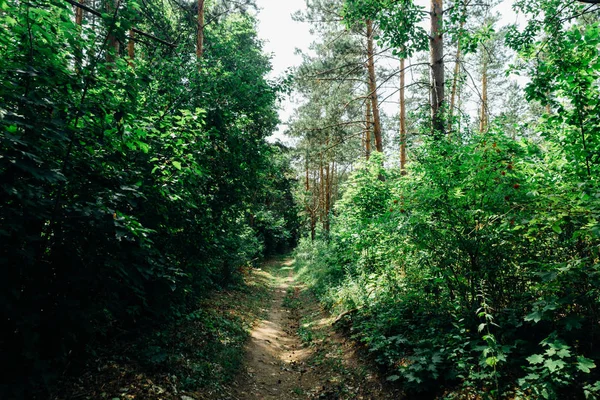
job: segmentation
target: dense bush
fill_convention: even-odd
[[[0,357],[9,368],[2,377],[13,396],[21,395],[62,375],[68,361],[72,367],[90,345],[118,330],[129,330],[141,321],[159,322],[194,303],[199,294],[234,282],[239,267],[257,257],[294,243],[294,220],[286,220],[295,209],[289,191],[289,158],[283,148],[267,144],[265,138],[271,134],[277,122],[275,105],[280,87],[264,78],[271,67],[256,37],[254,19],[242,13],[234,13],[206,27],[207,49],[200,63],[195,56],[195,24],[177,8],[161,3],[141,6],[133,1],[121,2],[118,12],[93,18],[88,14],[80,27],[74,21],[72,7],[55,0],[36,0],[32,2],[0,1],[0,240],[0,300],[1,314]],[[110,38],[125,44],[132,21],[139,28],[162,38],[163,42],[142,40],[136,43],[136,59],[111,53]],[[163,43],[179,39],[173,48]]]
[[[561,398],[592,398],[598,389],[598,376],[594,369],[599,356],[593,340],[599,333],[597,311],[600,292],[598,263],[597,198],[600,192],[595,180],[576,180],[578,165],[565,162],[567,152],[560,146],[508,139],[498,126],[484,135],[472,134],[459,146],[446,139],[430,140],[420,147],[407,177],[383,167],[381,157],[373,157],[350,177],[341,200],[336,204],[331,233],[315,243],[303,239],[295,255],[305,279],[327,305],[338,312],[352,310],[347,315],[354,338],[365,344],[392,381],[400,380],[407,391],[443,395],[446,387],[458,388],[446,396],[461,398],[472,392],[484,397]]]

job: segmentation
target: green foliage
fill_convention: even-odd
[[[0,354],[5,363],[15,366],[5,377],[13,396],[43,390],[63,371],[67,361],[74,366],[94,344],[109,338],[117,330],[136,330],[186,312],[204,292],[239,281],[239,268],[265,253],[281,250],[293,244],[296,234],[295,208],[291,194],[290,160],[281,146],[268,145],[265,140],[278,122],[275,108],[279,87],[265,79],[271,66],[257,38],[254,19],[245,13],[234,13],[206,27],[207,50],[200,69],[194,53],[196,24],[178,9],[162,3],[145,6],[142,14],[136,2],[123,2],[118,10],[93,21],[87,13],[82,26],[75,25],[72,8],[67,3],[50,0],[2,2],[0,14],[0,261],[0,312],[3,322]],[[136,27],[169,42],[178,37],[176,49],[147,39],[136,42],[136,57],[131,61],[108,45],[110,35],[126,44],[126,33],[134,21]],[[159,362],[162,357],[155,347],[150,358]]]
[[[496,29],[495,2],[471,3],[459,1],[444,4],[444,34],[452,49],[443,56],[457,55],[456,87],[453,91],[454,112],[447,137],[430,137],[431,110],[421,107],[410,115],[409,165],[406,176],[388,166],[378,154],[366,162],[349,161],[353,171],[342,186],[342,195],[333,208],[329,235],[301,241],[295,255],[302,276],[325,305],[340,315],[354,338],[366,345],[388,378],[410,393],[420,397],[474,398],[536,398],[561,399],[598,397],[598,353],[594,343],[600,332],[598,326],[600,238],[598,168],[600,164],[598,100],[600,28],[596,5],[556,0],[514,1],[514,9],[527,17],[524,24]],[[405,58],[428,47],[430,39],[421,25],[425,12],[412,1],[345,0],[342,8],[343,22],[349,32],[359,31],[369,19],[376,24],[380,45],[391,46],[395,54]],[[482,65],[476,75],[484,74],[488,86],[484,111],[492,120],[485,133],[471,131],[468,115],[460,115],[466,82],[478,86],[468,64]],[[516,83],[508,87],[507,104],[497,107],[500,76],[505,64],[501,39],[518,55],[509,72],[529,76],[524,92]],[[320,121],[323,102],[316,96],[303,105],[312,121]],[[528,107],[536,114],[532,121],[522,115]],[[329,101],[326,115],[335,115],[336,109]],[[494,119],[497,108],[504,108],[502,117]]]
[[[553,334],[539,343],[545,349],[545,353],[532,355],[526,358],[529,364],[525,369],[528,374],[519,380],[520,387],[524,394],[528,398],[539,398],[550,399],[557,398],[561,395],[559,389],[572,385],[581,378],[577,376],[582,372],[588,374],[596,367],[595,363],[586,357],[574,355],[570,347],[563,341],[557,338],[555,334]]]
[[[342,198],[337,204],[329,242],[302,243],[297,252],[297,261],[307,282],[327,305],[337,311],[356,309],[348,316],[353,336],[368,347],[391,381],[400,381],[407,391],[435,391],[441,386],[460,386],[458,393],[484,393],[489,399],[515,393],[517,384],[528,393],[546,390],[551,398],[560,398],[566,386],[582,395],[587,384],[591,390],[596,375],[592,367],[596,356],[585,336],[599,333],[593,322],[599,293],[595,283],[598,238],[592,234],[595,207],[581,191],[590,186],[584,186],[557,172],[564,164],[563,147],[542,147],[530,141],[515,141],[506,137],[495,125],[491,131],[483,135],[472,135],[460,146],[443,139],[427,141],[418,151],[408,176],[384,168],[380,158],[374,157],[355,171],[346,184]],[[554,331],[578,352],[547,354],[548,363],[541,366],[528,363],[536,345]]]
[[[416,52],[426,50],[429,44],[429,36],[421,24],[427,13],[423,7],[415,4],[412,0],[393,1],[389,0],[345,0],[343,14],[344,20],[348,25],[363,24],[368,19],[377,21],[381,29],[382,35],[379,39],[394,46],[394,53],[403,58],[408,58]]]

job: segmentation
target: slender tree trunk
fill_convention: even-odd
[[[488,89],[487,69],[488,63],[487,58],[484,53],[483,57],[482,80],[482,99],[480,114],[480,132],[482,133],[487,130],[488,122]]]
[[[331,206],[333,204],[334,194],[334,189],[333,191],[334,185],[334,181],[335,183],[337,165],[336,165],[335,161],[332,161],[331,170],[331,174],[329,191],[330,197],[330,202]],[[330,205],[330,209],[331,211],[331,207]]]
[[[451,132],[452,128],[453,118],[455,108],[457,91],[458,81],[460,74],[461,52],[462,52],[461,46],[461,42],[462,34],[466,20],[466,7],[463,7],[463,12],[462,19],[460,23],[460,28],[457,40],[457,49],[454,70],[452,85],[450,104],[449,112],[448,125],[448,132]]]
[[[305,159],[305,188],[306,195],[307,197],[310,193],[310,189],[309,170],[309,164],[308,153]],[[306,201],[306,210],[308,215],[311,216],[311,208],[308,199]]]
[[[454,64],[454,75],[452,78],[452,92],[450,96],[450,110],[448,110],[449,114],[448,119],[448,132],[452,131],[452,119],[454,116],[454,110],[456,106],[456,91],[458,84],[458,79],[460,72],[460,41],[459,39],[458,46],[456,49],[456,60]]]
[[[444,54],[443,47],[442,25],[443,19],[443,0],[431,0],[431,35],[430,39],[431,61],[431,75],[432,79],[431,96],[432,120],[432,125],[434,132],[443,133],[445,129],[442,115],[444,99],[444,62],[443,58]]]
[[[407,139],[406,122],[406,115],[405,92],[405,60],[401,58],[400,63],[400,162],[401,174],[404,175],[406,174],[406,143]]]
[[[305,176],[305,189],[307,193],[310,192],[309,172],[309,161],[308,157],[306,157],[305,164],[306,175]]]
[[[329,222],[329,215],[331,200],[331,185],[330,178],[331,180],[330,171],[331,166],[329,162],[327,162],[325,172],[325,209],[324,228],[325,232],[329,232],[330,225]]]
[[[311,240],[314,241],[316,237],[317,212],[319,199],[317,192],[315,190],[317,187],[317,173],[315,170],[313,173],[313,187],[312,200],[313,206],[311,212]]]
[[[79,7],[75,7],[75,21],[77,25],[81,27],[83,23],[83,9]],[[83,5],[85,4],[85,0],[79,0],[79,3]]]
[[[330,220],[331,209],[333,205],[334,199],[334,193],[333,189],[336,176],[336,165],[335,161],[332,161],[331,164],[329,171],[329,175],[328,196],[328,225],[327,230],[329,233],[331,221]]]
[[[373,24],[371,20],[366,20],[367,30],[367,63],[369,79],[369,87],[371,100],[371,104],[373,116],[373,131],[375,139],[376,151],[383,152],[381,129],[380,115],[378,101],[376,76],[375,72],[374,53]]]
[[[197,26],[198,31],[197,36],[197,46],[196,53],[198,61],[202,60],[204,49],[204,11],[205,13],[204,6],[205,0],[198,0],[198,5]]]
[[[107,42],[108,46],[106,54],[106,63],[114,63],[116,58],[119,54],[120,48],[119,42],[114,34],[114,25],[108,35]],[[106,8],[108,13],[112,15],[116,15],[116,10],[119,5],[119,0],[108,0],[106,4]]]
[[[324,226],[325,216],[325,179],[324,166],[323,155],[321,154],[320,162],[319,177],[320,190],[319,195],[319,202],[320,216],[321,222]]]
[[[129,61],[128,59],[128,64],[133,67],[133,61],[135,57],[135,51],[134,32],[132,28],[129,32],[129,36],[128,49],[128,55]]]
[[[462,86],[457,89],[457,98],[456,102],[458,110],[462,109]],[[459,113],[458,117],[457,132],[461,132],[462,120],[462,114]]]
[[[371,130],[372,126],[371,117],[372,117],[371,112],[371,99],[369,98],[366,102],[366,126],[365,143],[366,159],[369,160],[371,153]]]
[[[455,62],[454,71],[451,94],[449,114],[448,127],[448,132],[452,131],[452,119],[453,119],[456,102],[457,89],[458,83],[458,79],[460,71],[460,56],[461,54],[460,41],[457,48],[457,53]]]
[[[83,62],[83,53],[81,44],[76,46],[75,53],[75,66],[78,73],[81,71]],[[79,7],[75,7],[75,20],[76,24],[79,29],[79,35],[81,40],[83,20],[84,14],[83,9]],[[79,3],[83,5],[85,4],[85,0],[79,0]]]

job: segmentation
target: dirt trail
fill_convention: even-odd
[[[315,301],[295,279],[292,266],[292,260],[286,259],[274,265],[264,266],[275,276],[270,304],[264,306],[268,309],[265,319],[258,322],[253,329],[247,348],[244,369],[236,383],[233,393],[233,398],[239,400],[280,399],[372,399],[399,398],[395,395],[383,393],[383,389],[373,376],[367,373],[357,360],[354,353],[331,326],[332,319],[324,316]],[[305,328],[306,335],[313,339],[300,338],[298,331],[301,326]]]
[[[306,398],[303,394],[314,386],[315,376],[305,363],[311,352],[309,348],[303,348],[300,338],[295,334],[299,324],[291,309],[285,307],[284,302],[290,288],[294,288],[295,282],[291,268],[291,260],[285,260],[282,264],[284,270],[288,270],[287,277],[276,277],[273,289],[271,304],[267,305],[269,310],[266,318],[258,323],[252,331],[247,350],[244,375],[238,387],[237,398],[242,399],[283,399]]]

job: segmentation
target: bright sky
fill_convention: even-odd
[[[305,0],[257,0],[256,2],[260,9],[258,16],[259,20],[259,35],[265,42],[265,52],[272,54],[273,71],[270,78],[278,77],[291,67],[298,66],[301,62],[301,57],[295,54],[295,48],[307,50],[313,39],[309,31],[309,24],[293,21],[291,15],[305,7]],[[287,100],[282,106],[280,113],[281,122],[285,123],[293,111],[293,104]],[[272,139],[280,139],[285,142],[283,135],[284,125],[280,125],[279,130],[273,135]]]

